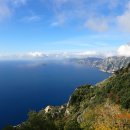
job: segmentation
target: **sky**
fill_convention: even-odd
[[[0,56],[5,58],[13,55],[13,57],[41,57],[45,54],[59,54],[64,56],[81,55],[79,56],[96,55],[103,55],[108,56],[117,55],[126,56],[130,56],[130,0],[0,0]]]

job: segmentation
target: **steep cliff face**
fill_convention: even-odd
[[[122,68],[122,67],[126,67],[130,62],[130,57],[119,57],[115,56],[113,57],[109,57],[103,60],[102,61],[99,65],[97,65],[95,66],[102,70],[106,72],[108,72],[113,73],[113,72],[118,70]]]
[[[15,127],[9,126],[3,130],[130,130],[130,64],[128,64],[128,66],[117,71],[109,78],[100,83],[96,84],[95,86],[87,85],[81,86],[77,88],[71,96],[67,104],[60,106],[55,107],[51,106],[49,106],[42,110],[37,113],[38,112],[30,112],[28,120],[19,125]]]
[[[116,71],[122,68],[122,67],[126,67],[130,62],[130,57],[126,57],[122,56],[123,57],[113,56],[114,57],[102,58],[104,59],[99,58],[95,58],[91,57],[83,59],[78,59],[72,60],[79,64],[84,64],[88,66],[95,67],[96,67],[105,72],[114,73],[114,71]]]

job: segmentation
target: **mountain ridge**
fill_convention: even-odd
[[[71,61],[79,64],[84,64],[88,66],[95,67],[96,67],[102,71],[110,73],[113,73],[118,70],[122,68],[123,67],[127,67],[127,66],[130,62],[130,57],[120,56],[111,56],[113,57],[101,58],[89,57],[81,59],[74,59]]]

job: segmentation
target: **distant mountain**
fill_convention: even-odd
[[[123,57],[114,56],[113,57],[103,58],[105,59],[101,58],[98,58],[90,57],[82,59],[73,59],[72,61],[77,63],[80,64],[86,64],[88,66],[96,67],[103,71],[111,73],[113,73],[113,72],[118,70],[122,68],[122,67],[126,67],[130,62],[130,57],[126,57],[122,56]]]
[[[88,57],[86,58],[80,59],[76,58],[69,60],[72,62],[74,62],[80,64],[86,64],[84,65],[95,67],[100,65],[103,61],[103,59],[102,58],[92,57]]]
[[[111,73],[120,69],[123,67],[126,67],[130,62],[130,57],[122,57],[124,56],[120,57],[115,56],[113,57],[109,57],[105,59],[102,60],[104,61],[100,62],[102,63],[96,66],[96,67],[100,68],[102,71],[109,72]]]
[[[85,85],[77,88],[71,96],[67,104],[60,106],[55,107],[53,106],[49,106],[42,110],[38,112],[33,112],[35,111],[30,112],[27,121],[24,122],[14,127],[12,126],[8,126],[3,130],[130,130],[130,64],[128,64],[128,66],[117,71],[110,77],[102,82],[95,85],[96,86],[89,85]],[[115,56],[114,59],[118,59]]]

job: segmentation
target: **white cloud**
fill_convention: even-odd
[[[0,0],[0,21],[6,18],[7,17],[9,17],[11,15],[12,11],[8,6],[7,0],[3,1],[5,0]]]
[[[37,22],[41,20],[41,17],[37,15],[30,15],[32,16],[27,16],[22,19],[21,21],[26,22]]]
[[[125,44],[127,45],[122,45],[118,48],[117,53],[119,56],[124,56],[129,57],[130,55],[130,44]]]
[[[90,56],[95,56],[98,54],[94,51],[89,51],[73,52],[66,52],[62,51],[64,52],[55,52],[51,53],[47,52],[49,53],[45,52],[47,53],[39,52],[28,52],[24,53],[8,54],[0,54],[0,59],[5,60],[13,60],[11,59],[19,60],[23,60],[21,59],[27,60],[32,59],[30,60],[35,59],[42,59],[46,57],[46,58],[50,58],[55,59],[55,58],[57,59],[72,58],[84,58]]]
[[[83,58],[91,56],[96,56],[97,54],[97,52],[95,51],[82,51],[78,52],[66,52],[52,53],[48,54],[48,57],[53,58],[61,59],[66,58]]]
[[[22,6],[20,5],[25,5],[27,1],[28,0],[0,0],[0,21],[1,21],[11,16],[17,7]]]
[[[24,52],[26,53],[21,53],[9,54],[11,53],[4,54],[0,54],[0,59],[9,60],[10,58],[10,60],[14,59],[18,60],[19,58],[19,60],[23,59],[27,60],[25,59],[37,59],[47,57],[47,55],[45,53],[41,52]]]
[[[92,50],[80,51],[75,52],[73,51],[74,52],[69,51],[53,52],[38,52],[40,51],[32,52],[21,53],[11,54],[0,54],[0,59],[9,60],[15,59],[16,60],[23,60],[21,59],[25,60],[42,59],[47,58],[52,59],[56,59],[73,58],[78,58],[95,57],[108,57],[117,55],[118,56],[128,56],[126,57],[130,56],[130,45],[128,44],[124,45],[123,45],[118,48],[117,52],[115,51],[96,51]]]
[[[90,29],[95,31],[102,32],[107,31],[109,27],[108,22],[106,19],[107,18],[90,18],[92,19],[88,19],[85,24],[85,28],[86,27]]]
[[[55,27],[56,26],[61,26],[65,23],[67,19],[66,20],[66,15],[64,14],[58,14],[60,15],[56,15],[58,16],[56,17],[54,22],[51,23],[51,26]]]
[[[82,51],[84,52],[80,52],[75,55],[82,56],[96,56],[97,54],[97,52],[95,51]]]
[[[52,22],[51,25],[53,27],[59,26],[59,22],[55,21],[57,22]]]
[[[123,14],[117,17],[117,22],[121,30],[125,31],[130,32],[130,1],[127,5],[127,6]]]
[[[10,0],[13,2],[11,3],[18,6],[19,5],[25,5],[27,2],[27,0]]]
[[[117,24],[121,28],[121,32],[123,30],[129,32],[130,32],[130,20],[129,22],[130,16],[130,4],[129,0],[92,0],[94,1],[86,0],[39,0],[35,2],[37,2],[42,1],[43,3],[44,8],[47,7],[48,9],[52,14],[52,15],[51,19],[49,19],[51,27],[52,26],[59,26],[63,25],[67,23],[71,23],[71,21],[76,21],[76,24],[83,27],[85,26],[88,29],[99,32],[103,32],[109,30],[114,25],[117,30]],[[11,16],[15,12],[17,8],[21,6],[26,5],[29,0],[0,0],[0,21]],[[33,16],[27,16],[22,20],[28,22],[32,22],[39,21],[40,17],[36,15],[31,15]],[[124,12],[123,13],[119,15],[120,12]],[[119,7],[120,9],[121,11],[119,11]]]
[[[46,56],[43,52],[30,52],[26,55],[30,57],[38,58]]]
[[[47,5],[47,6],[53,14],[51,26],[58,26],[63,25],[70,22],[75,20],[75,21],[79,22],[80,21],[79,25],[80,27],[85,25],[85,27],[93,30],[94,31],[103,32],[109,30],[113,25],[117,25],[117,23],[116,19],[119,14],[119,8],[123,11],[124,5],[125,7],[128,3],[128,0],[122,0],[124,1],[118,0],[92,0],[94,1],[86,0],[46,0],[40,0],[42,1],[44,6]],[[110,13],[107,13],[108,12]]]

